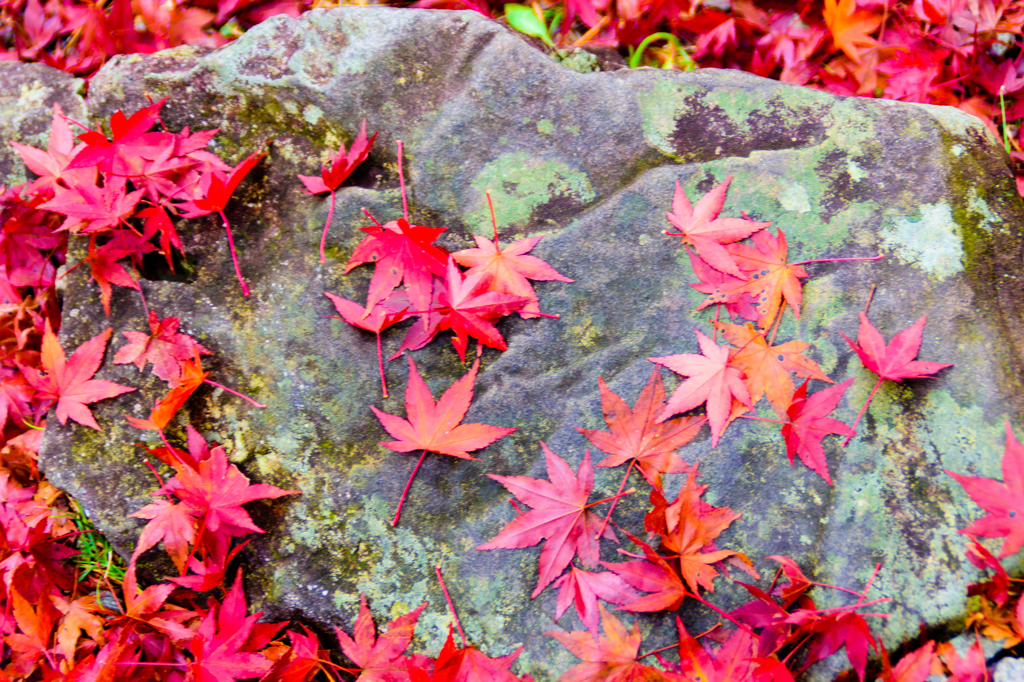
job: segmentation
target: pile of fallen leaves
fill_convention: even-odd
[[[34,459],[50,407],[59,421],[100,429],[87,405],[136,389],[94,378],[114,334],[110,328],[67,354],[56,338],[61,319],[54,286],[66,264],[68,239],[81,240],[87,266],[109,314],[112,285],[144,293],[140,273],[145,253],[157,254],[173,271],[180,229],[211,213],[221,219],[242,293],[249,295],[224,210],[248,172],[266,156],[260,147],[233,167],[205,149],[217,131],[166,131],[160,118],[163,99],[129,116],[115,112],[106,131],[67,119],[56,106],[47,150],[14,145],[36,180],[0,193],[0,397],[0,515],[5,540],[0,549],[0,675],[17,680],[307,680],[315,677],[426,681],[520,679],[511,670],[517,652],[491,658],[450,633],[437,658],[407,653],[421,608],[395,619],[379,638],[364,599],[351,636],[338,629],[337,642],[350,663],[336,665],[313,633],[262,622],[249,613],[234,560],[257,528],[242,505],[296,493],[249,480],[191,426],[184,449],[169,442],[163,430],[202,382],[214,384],[261,408],[258,402],[210,380],[200,361],[210,351],[179,330],[180,320],[148,310],[148,332],[127,329],[112,362],[150,370],[169,386],[147,419],[128,418],[135,427],[156,431],[164,445],[148,452],[164,466],[152,502],[134,515],[148,521],[126,566],[96,561],[94,533],[70,501],[40,478]],[[696,468],[675,453],[708,426],[716,445],[736,418],[758,419],[781,429],[789,462],[799,459],[831,484],[823,439],[854,435],[860,414],[849,425],[831,415],[850,382],[811,392],[811,381],[831,383],[798,339],[775,343],[783,314],[800,315],[802,281],[815,261],[790,262],[785,233],[767,223],[721,215],[730,177],[693,204],[680,184],[666,190],[668,236],[679,238],[712,319],[696,336],[700,353],[651,358],[653,375],[633,406],[598,382],[608,431],[581,430],[582,436],[607,455],[597,467],[627,466],[617,495],[591,502],[595,468],[587,452],[576,470],[541,442],[549,479],[491,475],[525,506],[480,551],[523,549],[540,544],[536,596],[557,588],[557,618],[573,607],[585,630],[548,633],[583,660],[560,680],[788,680],[841,649],[863,681],[871,654],[881,659],[880,679],[918,682],[932,672],[972,680],[985,673],[979,644],[964,657],[931,641],[893,666],[867,623],[888,614],[866,610],[889,599],[868,597],[874,578],[860,590],[814,583],[789,557],[769,557],[781,567],[765,581],[739,549],[718,547],[722,534],[740,515],[704,502]],[[405,492],[429,452],[467,460],[515,428],[464,423],[484,348],[505,350],[496,321],[511,314],[549,325],[531,281],[572,282],[530,253],[539,236],[501,246],[496,222],[492,239],[476,237],[476,248],[450,253],[432,243],[444,229],[411,224],[403,190],[403,216],[380,224],[373,215],[345,269],[374,264],[365,305],[327,294],[340,318],[376,336],[383,394],[387,396],[381,333],[407,322],[404,338],[390,360],[423,348],[447,330],[463,363],[474,338],[477,356],[468,372],[435,401],[410,355],[404,418],[372,409],[394,440],[381,444],[398,453],[420,453]],[[1003,483],[953,474],[989,515],[961,532],[1007,539],[1000,556],[1016,553],[1022,544],[1024,452],[1008,427]],[[950,366],[917,359],[925,318],[886,340],[868,319],[866,302],[853,351],[881,382],[926,378]],[[973,620],[980,631],[1013,644],[1024,634],[1024,601],[996,558],[975,541],[969,559],[995,576],[971,588],[981,605]],[[676,653],[642,652],[638,624],[627,627],[599,601],[633,613],[710,607],[722,619],[715,629],[693,636],[680,625]],[[311,197],[335,192],[370,151],[365,122],[347,150],[343,144],[317,176],[298,177]],[[621,528],[611,517],[635,469],[649,491],[650,507],[642,528]],[[162,543],[178,574],[142,589],[136,580],[136,561]],[[727,612],[710,602],[717,578],[742,571],[751,602]],[[601,562],[601,542],[619,542],[618,531],[632,543],[628,562]],[[849,594],[847,605],[819,609],[809,592],[812,586]],[[660,366],[686,378],[667,398]],[[686,481],[673,496],[661,478],[686,473]],[[749,415],[763,398],[778,419]],[[321,235],[321,261],[330,222]],[[704,415],[679,416],[704,406]],[[399,523],[404,492],[392,523]]]

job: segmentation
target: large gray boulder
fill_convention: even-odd
[[[554,624],[554,593],[531,600],[539,550],[475,551],[514,516],[507,492],[485,474],[544,476],[541,440],[576,467],[587,444],[574,427],[603,428],[597,377],[632,404],[652,369],[647,357],[696,352],[695,326],[711,331],[679,240],[662,235],[677,179],[694,200],[730,175],[734,176],[723,214],[772,221],[788,235],[792,261],[885,254],[884,261],[810,264],[801,318],[786,316],[778,336],[814,342],[811,354],[835,381],[855,380],[836,416],[850,423],[875,382],[838,334],[854,335],[872,288],[871,319],[886,337],[928,315],[920,358],[956,364],[933,379],[884,384],[849,447],[825,440],[834,487],[800,464],[791,469],[776,427],[740,420],[713,449],[706,431],[679,454],[700,463],[708,501],[743,513],[717,544],[743,552],[770,573],[769,555],[788,554],[817,580],[860,590],[878,562],[883,566],[869,596],[892,596],[891,618],[881,625],[888,645],[918,633],[918,624],[955,628],[965,614],[965,588],[978,574],[964,559],[965,538],[955,532],[981,514],[944,470],[1000,477],[1004,420],[1022,426],[1022,209],[1007,157],[981,123],[955,109],[835,96],[729,71],[672,72],[646,69],[577,73],[478,14],[349,7],[269,20],[220,50],[189,48],[112,59],[90,82],[89,113],[96,119],[147,105],[146,95],[169,98],[162,115],[170,130],[220,128],[215,150],[233,164],[270,139],[269,157],[242,185],[228,208],[252,297],[241,296],[218,220],[211,217],[183,226],[188,277],[144,282],[148,303],[214,351],[213,379],[254,394],[269,407],[259,411],[222,392],[203,388],[186,407],[201,432],[227,445],[234,459],[254,480],[300,490],[303,495],[255,505],[257,522],[269,530],[244,555],[251,602],[270,615],[349,626],[362,592],[385,621],[430,600],[417,631],[418,650],[436,654],[450,621],[434,572],[441,565],[470,640],[493,656],[527,644],[517,669],[550,680],[576,660],[543,632],[581,627],[573,614]],[[536,253],[576,282],[538,284],[541,308],[561,318],[503,321],[507,352],[486,351],[468,420],[519,429],[469,461],[429,455],[414,484],[399,528],[387,525],[415,459],[380,447],[388,437],[368,407],[402,415],[407,362],[387,365],[392,397],[381,400],[374,337],[336,320],[324,291],[363,301],[371,269],[342,273],[366,223],[361,206],[383,220],[401,216],[395,141],[403,139],[412,222],[450,228],[438,242],[454,252],[490,229],[484,191],[492,190],[504,240],[544,233]],[[143,522],[128,515],[149,501],[153,483],[135,443],[146,438],[121,416],[144,415],[165,389],[157,379],[109,362],[99,375],[141,390],[93,407],[104,432],[50,422],[40,462],[53,482],[73,494],[122,553],[129,554]],[[366,166],[339,193],[324,266],[316,253],[328,203],[304,194],[295,174],[314,174],[328,151],[352,140],[363,118],[380,135]],[[117,331],[145,329],[142,306],[134,292],[117,291],[109,321],[81,268],[70,275],[62,337],[69,348],[111,325]],[[435,396],[466,371],[446,337],[414,355]],[[642,493],[622,501],[620,523],[639,532],[646,502]],[[672,639],[669,615],[641,619],[651,643]],[[595,497],[615,494],[621,471],[599,469]],[[691,601],[681,611],[690,624],[708,616]],[[403,331],[385,333],[385,353],[398,347]],[[720,580],[723,604],[739,595]],[[182,438],[183,418],[169,433]]]

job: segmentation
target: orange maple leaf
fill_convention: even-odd
[[[880,16],[875,13],[866,10],[856,11],[856,0],[825,0],[824,4],[823,13],[826,25],[832,34],[835,45],[843,51],[850,59],[860,65],[861,59],[858,46],[873,47],[877,45],[876,40],[867,34],[878,28],[882,20]]]
[[[554,638],[583,661],[564,673],[557,682],[580,682],[601,680],[611,682],[624,682],[631,680],[650,682],[683,682],[689,678],[641,664],[638,659],[641,636],[637,622],[628,631],[623,623],[599,604],[604,636],[597,636],[589,631],[551,632],[545,634]]]
[[[31,367],[22,367],[26,380],[38,391],[37,399],[47,406],[56,403],[56,415],[61,424],[66,424],[68,418],[97,430],[101,430],[91,412],[85,405],[137,390],[105,380],[92,379],[102,362],[107,344],[113,330],[108,328],[76,349],[68,359],[47,319],[45,325],[40,359],[43,372]]]
[[[391,524],[396,525],[400,517],[401,508],[412,481],[428,451],[465,459],[474,459],[468,452],[483,448],[517,429],[481,424],[460,424],[468,411],[473,395],[473,388],[479,367],[479,359],[474,363],[469,373],[454,383],[435,404],[429,389],[416,368],[414,361],[409,358],[409,378],[405,400],[407,419],[386,413],[372,406],[372,410],[386,430],[397,440],[380,444],[396,452],[423,451],[408,481]]]
[[[654,368],[651,378],[640,394],[633,409],[621,398],[609,389],[602,377],[598,380],[604,416],[609,431],[588,430],[576,427],[590,442],[610,455],[596,465],[613,468],[633,459],[643,475],[652,486],[659,487],[661,473],[687,473],[691,467],[673,451],[689,442],[695,437],[706,421],[704,417],[686,416],[658,423],[654,420],[665,408],[665,392],[659,368]]]
[[[795,340],[775,346],[770,346],[762,332],[755,330],[750,323],[744,326],[720,323],[717,327],[729,342],[738,347],[730,355],[730,364],[746,374],[746,381],[752,403],[756,403],[765,394],[779,417],[784,418],[792,401],[795,387],[791,374],[833,383],[814,361],[801,355],[811,346],[806,342]]]
[[[360,669],[359,680],[366,682],[385,682],[407,677],[406,663],[408,659],[403,654],[412,639],[416,623],[420,615],[428,604],[424,603],[414,610],[396,618],[388,624],[387,632],[378,637],[371,613],[368,607],[365,595],[361,595],[359,614],[354,624],[354,631],[351,637],[339,627],[335,627],[336,635],[343,651]]]
[[[180,383],[168,392],[166,397],[156,403],[151,412],[149,419],[140,419],[125,415],[129,422],[137,428],[148,430],[156,430],[160,431],[166,427],[176,413],[190,396],[205,380],[209,373],[202,371],[201,362],[197,352],[194,359],[184,362],[181,367]]]

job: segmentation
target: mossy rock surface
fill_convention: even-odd
[[[919,625],[956,628],[965,615],[966,585],[979,575],[964,559],[966,538],[956,532],[981,514],[943,469],[999,478],[1005,420],[1022,429],[1022,209],[1008,159],[978,120],[950,108],[840,97],[729,71],[670,72],[646,69],[578,74],[501,27],[475,14],[352,7],[269,20],[220,50],[181,48],[150,56],[117,56],[91,80],[88,107],[95,121],[167,95],[163,118],[170,130],[220,128],[213,150],[234,164],[270,139],[269,156],[242,184],[227,209],[252,297],[243,297],[234,276],[222,227],[212,216],[181,225],[187,260],[175,277],[144,282],[149,307],[183,319],[183,329],[213,351],[212,379],[251,394],[269,406],[262,411],[213,388],[200,389],[169,436],[182,439],[185,417],[228,450],[252,479],[302,491],[301,496],[252,505],[257,523],[268,530],[244,554],[251,603],[271,616],[350,626],[363,592],[380,619],[390,619],[430,600],[417,629],[417,650],[436,655],[450,622],[434,571],[440,564],[470,640],[491,656],[527,644],[517,670],[550,681],[576,661],[544,632],[581,627],[572,613],[554,623],[554,593],[531,600],[539,550],[476,552],[514,516],[507,491],[485,474],[545,476],[541,440],[576,467],[588,444],[574,427],[603,428],[597,378],[632,403],[652,372],[648,357],[698,352],[694,327],[710,332],[686,254],[664,232],[676,180],[693,200],[732,175],[723,215],[747,214],[786,232],[792,261],[886,255],[880,262],[811,263],[799,321],[787,312],[777,338],[812,341],[811,355],[836,382],[855,379],[835,415],[849,424],[876,382],[839,335],[857,336],[858,315],[871,297],[870,318],[886,338],[928,315],[920,359],[956,363],[935,378],[883,384],[849,448],[825,440],[834,487],[800,464],[790,467],[777,427],[741,419],[713,449],[707,431],[679,453],[700,463],[708,501],[743,513],[717,544],[743,552],[770,575],[769,555],[789,555],[817,580],[859,590],[881,562],[870,597],[893,597],[882,631],[889,646],[915,635]],[[397,529],[387,525],[415,460],[378,445],[389,439],[368,406],[402,415],[407,362],[387,364],[391,398],[381,399],[374,336],[338,321],[324,291],[364,301],[371,268],[342,272],[366,225],[363,206],[382,221],[402,215],[395,141],[402,140],[412,222],[449,228],[438,241],[452,252],[491,230],[484,192],[492,190],[503,241],[543,233],[535,252],[576,283],[538,283],[541,308],[560,319],[504,320],[507,352],[485,351],[468,420],[519,429],[469,461],[430,455],[419,472]],[[52,480],[76,496],[122,553],[129,554],[143,522],[128,516],[147,502],[154,483],[135,444],[149,436],[129,427],[121,415],[144,415],[165,389],[156,379],[110,363],[122,331],[146,329],[139,296],[119,289],[109,320],[82,268],[69,275],[62,342],[70,349],[110,325],[118,332],[99,376],[141,388],[93,409],[105,431],[50,424],[40,462]],[[332,149],[352,141],[363,118],[380,134],[368,161],[338,193],[325,266],[317,252],[328,201],[305,195],[295,174],[314,174]],[[414,355],[435,396],[466,371],[447,337]],[[642,492],[619,503],[618,523],[639,533],[646,500]],[[652,648],[674,635],[671,616],[642,617]],[[596,497],[615,494],[622,471],[598,469]],[[716,597],[726,604],[741,595],[722,580]],[[707,613],[687,603],[683,619],[698,625]],[[385,332],[385,354],[396,350],[403,331]],[[820,604],[839,603],[840,595],[820,592]]]

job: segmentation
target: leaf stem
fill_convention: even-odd
[[[148,458],[144,459],[144,464],[149,468],[160,484],[160,488],[164,487],[164,482],[157,471]],[[170,495],[164,492],[164,496],[167,497],[168,501],[173,504],[173,500],[171,500]]]
[[[232,232],[227,218],[222,209],[217,212],[222,218],[224,226],[226,230],[231,256],[238,280],[242,288],[243,296],[249,296],[250,292],[243,278],[238,261],[233,239]]]
[[[399,521],[403,505],[413,480],[425,457],[428,450],[424,449],[410,476],[404,489],[396,510],[396,513],[393,519],[390,523],[391,526],[396,526]]]
[[[228,387],[208,379],[204,379],[204,382],[221,389],[245,400],[256,407],[264,410],[267,406],[258,402],[251,398],[243,394]]]
[[[868,397],[850,428],[851,432],[843,443],[843,447],[846,447],[856,434],[856,427],[880,386],[881,386],[884,380],[880,377],[878,381]]]
[[[495,212],[493,206],[491,192],[488,188],[486,192],[486,196],[492,220],[494,239],[496,249],[500,251],[500,248],[498,236],[498,231]]]
[[[382,227],[382,226],[373,215],[369,213],[369,212],[365,207],[361,207],[361,209],[368,218],[378,227]]]
[[[598,538],[602,537],[607,527],[619,497],[622,493],[629,476],[637,462],[637,458],[632,458],[629,465],[614,499],[612,505],[606,514],[603,522],[599,531],[595,537]]]
[[[409,216],[403,167],[403,159],[404,149],[402,140],[397,140],[398,154],[397,164],[400,181],[403,209],[403,216],[406,221],[409,221]]]
[[[382,357],[381,336],[380,331],[376,331],[376,340],[378,355],[378,361],[382,387],[383,395],[384,398],[389,398],[386,383]]]
[[[320,243],[320,264],[326,264],[325,247],[326,239],[329,227],[331,223],[333,215],[335,209],[336,195],[334,190],[331,190],[329,209]]]
[[[722,617],[729,621],[752,636],[756,638],[757,636],[750,627],[738,621],[728,614],[716,606],[707,601],[694,592],[687,592],[687,594],[706,606],[717,612]]]
[[[435,567],[438,579],[443,593],[447,602],[448,606],[459,632],[463,647],[467,647],[467,641],[463,629],[459,620],[442,575],[440,564]]]
[[[675,648],[679,646],[679,644],[673,644],[653,650],[644,654],[637,656],[637,661],[645,657],[652,655],[671,649]]]

